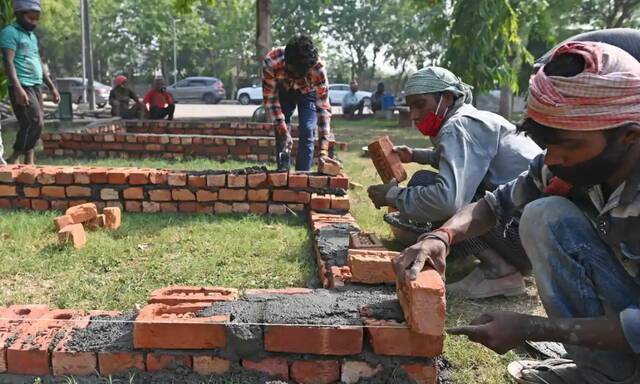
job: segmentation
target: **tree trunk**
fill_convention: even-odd
[[[500,88],[499,114],[508,120],[511,120],[512,114],[512,110],[513,94],[511,86],[505,85]]]
[[[256,14],[257,18],[256,31],[256,48],[257,60],[260,64],[266,55],[272,47],[271,18],[271,0],[256,0]]]

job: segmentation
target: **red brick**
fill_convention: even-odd
[[[105,225],[105,229],[116,230],[121,226],[121,209],[117,207],[108,207],[103,210]]]
[[[40,188],[38,187],[25,187],[23,188],[24,194],[24,196],[30,198],[36,198],[40,196]]]
[[[76,375],[81,376],[85,376],[93,374],[98,371],[97,362],[97,355],[95,352],[77,351],[71,351],[67,349],[66,344],[70,337],[70,333],[67,333],[66,337],[59,343],[57,348],[52,353],[51,359],[52,367],[52,372],[54,376]]]
[[[323,161],[319,161],[318,168],[318,172],[325,175],[334,176],[338,175],[341,171],[341,166],[342,165],[331,162]]]
[[[289,188],[296,189],[306,188],[308,185],[308,175],[306,174],[292,174],[294,173],[290,174],[288,180],[288,184]]]
[[[108,183],[108,174],[106,169],[93,169],[89,172],[90,178],[90,180],[92,184],[104,184]]]
[[[73,245],[75,249],[79,249],[83,248],[86,244],[86,235],[82,224],[71,224],[64,227],[60,230],[58,232],[59,243],[63,245],[69,243]]]
[[[247,175],[247,182],[249,187],[252,188],[260,188],[264,187],[268,185],[267,180],[267,174],[265,173],[254,173],[256,174],[251,174]]]
[[[137,213],[141,213],[142,211],[142,203],[139,201],[126,201],[125,204],[125,210],[126,212]]]
[[[105,218],[104,214],[99,214],[96,218],[86,223],[85,224],[85,228],[91,230],[96,230],[105,226]]]
[[[288,177],[287,173],[269,173],[268,176],[268,182],[270,186],[278,187],[282,187],[287,186],[287,183]]]
[[[115,168],[108,171],[108,183],[111,184],[119,184],[117,185],[127,184],[127,179],[129,175],[129,171],[124,169],[119,169]]]
[[[231,366],[231,362],[225,359],[212,356],[193,356],[193,371],[201,375],[209,376],[210,375],[222,375],[226,373],[230,370]]]
[[[372,233],[358,232],[352,232],[350,234],[349,249],[360,249],[383,250],[387,250],[382,243],[376,235]]]
[[[399,255],[399,253],[385,250],[363,250],[349,249],[348,254],[348,263],[351,273],[351,282],[355,283],[374,284],[383,284],[387,283],[392,284],[396,281],[396,276],[392,264],[392,260]]]
[[[173,189],[171,190],[172,198],[173,200],[178,201],[193,201],[197,200],[195,194],[188,189]]]
[[[247,180],[247,176],[245,175],[228,174],[227,179],[227,186],[230,188],[242,188],[246,186]]]
[[[219,200],[226,201],[245,201],[246,199],[247,191],[243,189],[221,189],[219,192]]]
[[[155,290],[150,294],[149,304],[156,304],[175,305],[189,303],[211,303],[223,301],[230,301],[237,300],[238,296],[238,290],[219,287],[182,286],[171,286]]]
[[[310,194],[307,192],[287,190],[274,190],[273,193],[273,201],[278,202],[284,202],[301,203],[305,204],[309,203],[310,199]]]
[[[19,173],[19,170],[13,167],[9,166],[0,166],[0,182],[9,183],[14,183],[16,178]]]
[[[74,224],[83,223],[89,221],[93,219],[97,216],[97,206],[93,203],[87,203],[74,206],[68,209],[65,214],[71,217]]]
[[[417,333],[435,336],[443,335],[446,316],[446,309],[445,288],[444,283],[439,273],[434,270],[429,269],[420,273],[415,281],[411,281],[407,276],[404,283],[397,283],[396,289],[399,300],[410,328]]]
[[[286,205],[282,204],[269,204],[268,209],[268,213],[272,215],[284,215],[288,213],[288,211]]]
[[[69,207],[69,202],[65,200],[53,200],[55,201],[51,201],[51,209],[59,211],[66,211]]]
[[[66,188],[66,195],[69,197],[90,197],[92,194],[91,188],[87,187],[73,186],[69,186],[67,187]],[[48,187],[44,187],[42,188],[46,188]]]
[[[128,183],[131,185],[145,185],[149,183],[149,172],[139,171],[134,171],[129,174]]]
[[[291,367],[291,378],[296,382],[302,384],[331,384],[340,381],[340,366],[339,361],[323,360],[321,361],[294,361]]]
[[[38,173],[38,171],[34,168],[29,167],[27,168],[23,168],[18,174],[16,178],[16,183],[29,184],[35,184]]]
[[[161,354],[157,353],[148,353],[146,359],[146,365],[147,371],[158,371],[176,367],[176,366],[180,366],[191,369],[192,367],[192,361],[190,356],[184,355]]]
[[[270,196],[270,191],[267,189],[252,189],[248,190],[248,200],[251,201],[268,201]]]
[[[123,204],[118,201],[107,201],[109,202],[96,203],[96,206],[100,205],[103,210],[105,207],[112,208],[117,208],[121,210],[122,212],[124,209],[124,208]]]
[[[105,376],[119,374],[127,371],[131,369],[136,369],[141,371],[145,370],[144,356],[142,352],[98,352],[98,358],[100,374]]]
[[[346,361],[342,363],[341,376],[341,382],[347,384],[355,384],[359,383],[363,379],[369,379],[375,377],[378,373],[382,372],[383,368],[381,364],[373,366],[366,362],[360,361]]]
[[[207,178],[207,185],[210,187],[224,187],[226,184],[226,174],[216,174],[214,175],[209,175],[205,178]]]
[[[55,184],[56,180],[55,176],[57,171],[56,169],[45,168],[42,171],[37,177],[37,182],[41,184],[46,185]],[[2,181],[1,178],[0,176],[0,181]]]
[[[50,206],[49,201],[45,200],[37,199],[33,199],[31,202],[31,209],[38,211],[44,211],[49,210]]]
[[[415,384],[436,384],[438,381],[438,371],[436,365],[418,364],[405,364],[400,367],[406,372],[410,379],[412,379]]]
[[[124,199],[131,200],[140,200],[144,199],[144,192],[143,188],[139,187],[130,187],[123,190],[123,195]]]
[[[329,178],[325,176],[309,176],[309,187],[314,188],[326,188],[328,185]]]
[[[119,200],[119,192],[116,190],[112,188],[104,188],[100,190],[100,198],[103,200]]]
[[[15,208],[28,210],[31,209],[31,199],[24,198],[20,198],[18,199],[13,199],[12,202],[13,207]]]
[[[164,184],[168,184],[168,173],[164,171],[159,171],[157,170],[149,173],[149,180],[151,184],[160,185]]]
[[[338,177],[330,177],[329,180],[329,186],[330,188],[334,188],[346,190],[349,188],[349,179],[346,177],[340,176],[336,176]]]
[[[172,306],[160,304],[151,304],[144,307],[140,312],[134,324],[133,341],[135,348],[152,349],[209,349],[224,348],[226,344],[225,323],[231,319],[227,315],[206,317],[197,317],[196,312],[209,307],[209,303],[191,303]]]
[[[174,213],[178,212],[178,207],[176,203],[162,203],[160,204],[161,208],[161,211],[165,213]]]
[[[161,208],[160,203],[156,202],[152,202],[144,201],[142,203],[142,212],[147,213],[157,213],[161,211]]]
[[[56,184],[61,185],[70,185],[74,183],[74,177],[73,170],[69,168],[62,168],[64,169],[60,169],[56,172],[55,179]]]
[[[172,186],[186,186],[187,184],[187,175],[183,173],[170,173],[168,176],[168,184]]]
[[[304,353],[322,355],[333,355],[340,356],[357,354],[361,352],[363,347],[363,329],[360,327],[320,327],[286,326],[271,325],[266,327],[265,332],[265,350],[273,352]]]
[[[79,184],[86,185],[91,184],[90,176],[88,172],[75,171],[74,176],[74,182],[75,184]]]
[[[58,231],[68,225],[74,224],[73,219],[71,216],[67,215],[63,215],[63,216],[56,217],[54,220],[54,224],[56,228]]]
[[[350,209],[350,201],[348,196],[338,196],[332,195],[331,198],[331,209],[345,211],[349,211]]]
[[[162,189],[164,190],[150,190],[149,193],[149,198],[153,201],[158,201],[162,202],[167,201],[171,201],[172,197],[171,196],[171,190],[166,190]]]
[[[315,193],[311,195],[310,207],[314,210],[326,210],[331,209],[331,196],[329,195],[320,195]]]
[[[196,195],[197,201],[202,202],[206,202],[217,201],[218,199],[218,192],[213,192],[206,190],[197,190]]]
[[[242,203],[234,202],[232,205],[232,209],[233,213],[249,213],[250,209],[250,207],[249,203]]]
[[[249,212],[253,214],[260,215],[266,214],[268,211],[268,207],[266,203],[250,203],[250,207]]]
[[[264,373],[268,375],[272,378],[279,378],[285,380],[289,380],[289,367],[287,359],[283,357],[273,357],[271,358],[266,358],[260,361],[244,360],[242,362],[242,367],[248,370],[260,372]]]
[[[202,188],[206,187],[207,183],[206,177],[204,176],[189,175],[188,178],[188,185],[192,187],[198,188]]]
[[[387,183],[393,179],[399,182],[406,180],[407,174],[403,166],[398,154],[393,151],[393,144],[388,136],[385,136],[371,143],[368,147],[371,158],[383,182]]]
[[[17,196],[16,186],[14,185],[0,185],[0,196],[6,197],[9,196]]]
[[[61,198],[65,198],[66,196],[65,187],[59,186],[43,186],[41,190],[41,195],[45,197]]]
[[[345,283],[349,283],[351,280],[351,269],[347,266],[341,266],[343,267],[335,266],[331,266],[330,271],[331,277],[330,288],[332,288],[344,286]]]
[[[217,202],[216,201],[214,208],[215,213],[218,214],[224,214],[231,213],[233,212],[233,208],[232,204]]]
[[[365,323],[372,349],[376,355],[396,356],[419,357],[435,357],[441,355],[443,351],[444,335],[434,336],[426,335],[417,333],[410,330],[405,323],[400,323],[390,320],[383,320],[365,319]]]

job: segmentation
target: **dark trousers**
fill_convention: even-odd
[[[168,120],[173,120],[175,109],[175,105],[171,104],[173,105],[167,105],[169,106],[163,108],[155,106],[151,107],[150,110],[150,118],[153,119],[163,119],[168,116]]]
[[[9,93],[11,104],[19,125],[19,130],[13,147],[16,152],[26,152],[35,148],[42,132],[44,123],[43,104],[42,95],[39,87],[23,87],[28,96],[29,104],[25,106],[17,104],[17,96],[13,87],[9,87]]]
[[[364,105],[364,100],[359,100],[361,101],[357,104],[353,105],[343,106],[343,114],[351,117],[355,116],[356,111],[359,115],[363,115]]]

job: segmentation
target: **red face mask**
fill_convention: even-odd
[[[415,126],[423,135],[431,137],[435,137],[439,132],[446,115],[447,109],[441,117],[436,113],[439,109],[442,101],[442,97],[441,97],[435,112],[428,112],[426,116]]]

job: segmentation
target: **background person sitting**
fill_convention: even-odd
[[[379,82],[377,86],[377,90],[372,94],[371,99],[371,107],[373,114],[374,112],[382,110],[383,102],[383,98],[385,95],[385,87],[383,82]]]
[[[356,80],[353,80],[350,85],[350,92],[346,94],[343,98],[342,103],[342,107],[343,113],[346,117],[353,118],[355,117],[356,110],[360,116],[362,116],[364,107],[364,99],[358,100],[357,91],[358,93],[358,84]]]
[[[129,119],[142,118],[144,110],[143,104],[139,100],[137,96],[128,86],[128,80],[126,76],[120,75],[114,79],[114,87],[111,91],[109,97],[109,103],[112,107],[111,114],[114,117],[120,117],[124,119]],[[134,100],[134,104],[130,109],[129,106],[130,100]]]
[[[173,120],[175,109],[175,103],[171,93],[167,92],[165,82],[163,77],[156,77],[154,81],[154,86],[146,94],[143,100],[149,119],[164,119],[166,116],[169,120]]]

